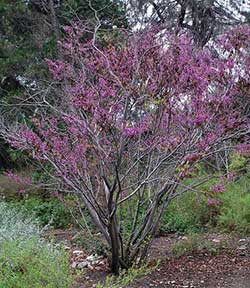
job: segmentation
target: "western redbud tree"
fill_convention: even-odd
[[[64,184],[64,189],[78,196],[88,211],[95,225],[106,240],[110,248],[112,271],[117,274],[120,268],[126,268],[144,259],[163,213],[173,198],[195,187],[199,183],[194,183],[192,187],[186,187],[182,180],[190,175],[197,163],[221,149],[220,143],[246,134],[249,130],[249,124],[237,109],[237,101],[243,92],[240,82],[249,83],[250,52],[250,29],[246,26],[242,26],[219,37],[216,42],[208,45],[201,50],[194,45],[192,39],[184,33],[178,36],[167,32],[157,33],[156,28],[139,34],[122,32],[119,43],[111,43],[105,47],[97,44],[95,38],[83,41],[85,32],[83,28],[66,27],[67,38],[60,43],[64,57],[59,60],[46,60],[61,99],[57,104],[44,97],[42,107],[47,106],[48,110],[40,109],[40,115],[33,119],[32,125],[18,125],[16,129],[9,127],[2,127],[1,133],[13,147],[25,151],[42,164],[49,163],[53,170],[53,179]]]

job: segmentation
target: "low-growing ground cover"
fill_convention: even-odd
[[[52,243],[45,242],[41,236],[41,231],[36,220],[26,215],[14,208],[4,202],[0,202],[0,288],[68,288],[72,285],[72,277],[70,267],[68,263],[68,256],[63,248]]]

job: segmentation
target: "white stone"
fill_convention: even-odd
[[[90,263],[88,261],[85,261],[78,263],[77,268],[80,269],[87,268],[88,267]]]

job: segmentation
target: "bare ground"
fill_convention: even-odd
[[[179,257],[174,257],[170,252],[173,245],[180,241],[185,241],[187,237],[179,237],[175,235],[168,235],[161,237],[155,239],[151,250],[149,256],[151,260],[157,259],[161,259],[161,263],[156,270],[145,277],[138,280],[125,287],[128,288],[148,288],[152,287],[187,288],[250,288],[250,252],[249,248],[250,239],[239,240],[239,238],[226,235],[211,235],[204,235],[204,241],[210,240],[219,246],[221,242],[226,240],[231,245],[225,249],[221,249],[214,254],[205,250],[193,251]],[[93,267],[84,269],[80,276],[78,276],[75,285],[71,288],[94,288],[99,281],[103,281],[110,273],[106,261],[101,264]],[[70,237],[68,234],[68,241]]]

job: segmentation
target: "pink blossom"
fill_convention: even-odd
[[[14,172],[10,170],[5,173],[5,174],[9,179],[17,183],[21,184],[28,185],[30,186],[32,183],[32,179],[28,177],[23,177],[14,173]]]
[[[225,187],[224,183],[220,182],[221,183],[216,184],[211,187],[211,191],[215,193],[220,193],[224,192],[226,188]]]
[[[209,45],[202,50],[195,46],[191,38],[185,32],[177,34],[165,31],[162,38],[155,32],[160,30],[153,28],[143,32],[122,33],[123,41],[117,45],[111,42],[107,46],[96,43],[95,47],[89,37],[90,33],[74,24],[74,28],[65,27],[66,37],[60,43],[62,56],[60,60],[46,59],[50,73],[57,82],[60,99],[64,103],[59,103],[53,116],[42,112],[41,118],[33,120],[32,127],[21,126],[19,130],[11,134],[7,139],[12,146],[28,153],[32,157],[40,161],[49,161],[54,164],[55,174],[66,185],[73,183],[72,187],[80,187],[83,182],[99,191],[105,173],[112,180],[119,162],[119,173],[124,173],[130,166],[133,177],[144,171],[133,164],[136,158],[142,166],[149,160],[153,168],[158,162],[163,179],[174,166],[172,173],[182,178],[187,177],[196,161],[213,153],[225,139],[231,139],[236,132],[249,130],[249,119],[237,112],[238,100],[242,93],[238,79],[249,81],[249,64],[250,28],[244,25],[224,34],[214,45],[222,51],[218,58]],[[222,192],[225,184],[221,182],[212,187],[212,193]],[[238,146],[239,151],[250,151],[246,138],[243,144]],[[191,167],[181,171],[183,163]],[[140,180],[146,175],[138,175]],[[162,39],[168,39],[169,45],[165,46],[167,41]],[[137,170],[131,169],[136,166]]]
[[[64,26],[64,28],[63,28],[65,32],[69,34],[73,32],[73,28],[70,26]]]
[[[125,127],[123,130],[124,135],[130,136],[134,136],[138,134],[139,132],[140,134],[140,129],[137,127]]]
[[[198,126],[202,124],[206,121],[207,116],[205,115],[206,114],[201,112],[199,113],[198,114],[194,120],[194,124]]]
[[[24,189],[19,189],[18,192],[19,195],[25,194],[26,192],[26,190]]]
[[[250,144],[245,143],[241,144],[237,145],[237,146],[236,148],[239,153],[244,155],[245,154],[249,154],[250,152]]]
[[[234,177],[235,177],[235,173],[231,172],[229,172],[226,177],[227,181],[229,182],[233,181]]]
[[[55,80],[60,80],[64,77],[65,67],[66,69],[66,64],[62,61],[59,60],[53,61],[49,59],[45,59],[46,63],[47,62],[49,70]]]
[[[222,205],[222,201],[221,200],[210,197],[208,197],[207,202],[208,206],[217,206]]]
[[[194,153],[186,155],[185,160],[191,162],[193,162],[197,160],[200,156],[198,153]]]

